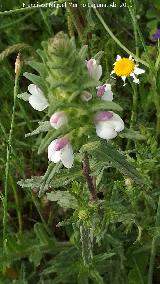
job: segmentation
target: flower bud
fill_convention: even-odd
[[[95,59],[91,59],[87,61],[86,60],[86,65],[90,76],[91,78],[96,80],[98,81],[102,75],[102,66],[97,64],[96,60]]]
[[[51,126],[56,129],[60,128],[61,126],[67,124],[68,120],[64,112],[62,111],[60,112],[56,112],[51,116],[50,121]]]
[[[92,94],[89,92],[86,91],[82,92],[81,96],[81,100],[87,102],[92,99]]]

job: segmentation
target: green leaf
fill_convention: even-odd
[[[51,181],[53,178],[59,171],[62,165],[62,163],[60,162],[56,164],[55,165],[52,161],[49,165],[47,170],[42,180],[42,181],[39,192],[39,197],[41,197],[48,189],[50,185]]]
[[[47,193],[47,196],[48,200],[53,201],[57,201],[58,204],[63,208],[69,208],[76,209],[78,206],[77,202],[74,196],[73,196],[67,191],[62,191],[58,190],[60,191],[53,191],[49,193]]]
[[[91,108],[91,109],[93,112],[95,111],[104,110],[108,109],[106,110],[122,111],[123,110],[122,107],[115,103],[110,101],[103,101],[105,102],[99,101],[101,102],[94,103],[94,104]]]
[[[25,101],[28,101],[30,96],[30,94],[26,92],[20,94],[19,95],[18,93],[17,98],[21,99]]]
[[[52,188],[57,188],[63,186],[64,186],[64,187],[72,182],[72,181],[77,180],[80,178],[82,179],[83,175],[82,174],[82,168],[77,166],[74,166],[74,167],[68,170],[69,169],[62,169],[60,174],[57,174],[53,180],[51,181],[50,186],[54,187]]]
[[[39,76],[31,73],[25,72],[23,75],[34,84],[38,86],[44,91],[46,91],[46,87],[44,83],[44,79],[43,81],[42,78]]]
[[[25,134],[25,137],[27,137],[31,136],[36,135],[42,132],[46,132],[49,131],[50,127],[51,128],[50,122],[49,121],[46,121],[42,122],[38,122],[39,124],[38,128],[36,128],[33,132]]]
[[[42,63],[34,61],[29,61],[27,62],[29,66],[30,66],[35,70],[44,78],[46,77],[46,74],[45,65]]]
[[[89,145],[84,145],[81,149],[82,151],[86,150],[90,153],[91,153],[94,158],[99,162],[99,161],[109,163],[111,163],[112,167],[114,167],[123,174],[128,176],[135,180],[138,184],[144,184],[144,182],[143,178],[138,172],[134,166],[127,161],[126,157],[119,152],[114,146],[109,143],[100,142],[98,141],[99,142],[94,142],[96,147],[93,147],[93,144],[89,143]]]
[[[138,132],[139,131],[135,131],[131,129],[127,129],[125,126],[125,130],[121,133],[119,133],[119,135],[120,137],[134,140],[146,140],[146,137]]]
[[[79,52],[79,55],[82,60],[86,60],[85,59],[87,56],[88,49],[88,45],[84,45],[84,47],[83,45]]]
[[[23,188],[39,188],[42,182],[43,176],[34,176],[29,179],[23,179],[17,182],[19,186],[21,186]]]

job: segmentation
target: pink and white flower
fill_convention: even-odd
[[[97,89],[97,95],[99,98],[100,96],[102,100],[107,101],[112,101],[113,99],[113,92],[111,90],[111,84],[106,84],[99,86],[95,89]]]
[[[87,61],[86,59],[86,64],[89,74],[91,78],[96,80],[98,81],[102,75],[102,66],[97,64],[96,60],[92,58],[91,59]]]
[[[97,136],[98,136],[103,139],[107,139],[107,140],[115,138],[118,134],[118,132],[122,131],[124,128],[124,123],[122,119],[121,119],[119,115],[111,111],[105,111],[103,112],[98,112],[95,117],[96,130]]]
[[[34,109],[38,111],[42,111],[47,108],[49,104],[42,91],[38,86],[34,84],[30,84],[28,87],[28,90],[31,95],[30,95],[28,100],[30,104]]]
[[[61,112],[56,112],[52,115],[50,119],[50,123],[53,128],[58,129],[62,126],[68,123],[68,121],[67,117],[63,111],[59,111]]]
[[[72,147],[68,138],[64,137],[60,138],[59,138],[52,141],[48,147],[48,157],[49,161],[56,163],[60,161],[61,161],[63,165],[67,168],[71,168],[72,167],[74,158],[73,151]]]

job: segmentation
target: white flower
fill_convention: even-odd
[[[66,137],[61,137],[63,138],[56,139],[52,141],[48,147],[48,157],[49,161],[56,163],[60,161],[61,161],[63,165],[67,168],[71,168],[72,167],[74,158],[73,151],[72,147],[69,141]]]
[[[30,84],[28,87],[28,91],[29,91],[31,95],[29,97],[29,102],[31,106],[35,109],[39,111],[42,111],[47,108],[49,104],[42,91],[38,86],[34,84]]]
[[[107,139],[107,140],[115,138],[117,136],[118,132],[122,131],[124,128],[124,123],[120,116],[115,113],[111,111],[107,111],[102,112],[98,112],[95,117],[96,130],[97,136],[98,136],[103,139]]]
[[[97,64],[96,60],[95,59],[91,59],[87,61],[86,60],[86,65],[90,76],[91,78],[96,80],[98,81],[102,75],[102,66]]]
[[[59,112],[56,112],[51,116],[50,121],[51,126],[56,129],[60,128],[61,126],[67,124],[68,122],[68,121],[67,117],[63,111]]]
[[[80,96],[82,101],[87,102],[92,99],[92,94],[90,92],[84,91],[83,91],[81,95],[82,96]]]
[[[138,63],[137,65],[132,57],[133,56],[129,56],[129,58],[128,58],[123,57],[122,59],[120,55],[117,55],[116,62],[112,65],[114,65],[114,68],[111,74],[116,74],[116,75],[121,77],[124,82],[124,87],[126,84],[125,82],[127,77],[129,77],[129,76],[133,78],[133,82],[137,84],[139,84],[139,79],[135,76],[138,75],[142,74],[146,71],[145,70],[138,68]]]
[[[97,89],[97,95],[99,98],[100,96],[102,100],[107,101],[112,101],[113,99],[113,92],[111,90],[111,84],[105,84],[101,86],[99,86],[95,89]]]

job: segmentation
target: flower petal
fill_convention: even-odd
[[[52,141],[48,147],[48,159],[53,162],[56,163],[60,161],[60,151],[55,151],[55,146],[58,140],[59,139],[56,139]]]
[[[68,143],[64,148],[60,150],[60,157],[63,164],[66,168],[70,168],[72,167],[74,158],[73,151],[72,147],[70,143]]]
[[[142,68],[135,67],[134,70],[134,74],[139,75],[145,73],[145,70],[141,69]]]
[[[111,91],[111,84],[105,84],[105,91]]]
[[[103,139],[107,139],[107,140],[115,138],[117,136],[117,132],[114,129],[110,124],[107,123],[109,122],[100,122],[96,124],[96,130],[97,136],[98,136]]]
[[[118,61],[122,58],[120,57],[122,56],[118,55],[117,54],[116,61]]]
[[[52,115],[50,119],[50,123],[53,128],[58,129],[63,125],[67,123],[68,121],[67,117],[63,111],[61,112],[56,112]]]
[[[123,130],[124,128],[124,123],[120,116],[117,114],[113,112],[112,111],[113,116],[112,116],[111,120],[108,121],[108,123],[112,125],[112,127],[116,130],[114,131],[119,132]]]
[[[126,80],[126,76],[123,76],[121,77],[124,82],[123,86],[127,85],[126,84],[125,82]]]
[[[48,107],[48,103],[42,91],[39,87],[34,84],[30,84],[28,87],[28,91],[32,94],[31,95],[29,98],[29,102],[33,108],[39,111],[43,111],[44,109]]]
[[[101,98],[102,100],[107,101],[113,101],[113,92],[112,91],[108,91],[106,92],[105,92],[103,96]]]
[[[38,96],[36,95],[43,95],[43,93],[41,89],[36,85],[34,84],[30,84],[28,87],[28,92],[29,90],[30,94]]]
[[[139,79],[134,75],[136,74],[132,73],[129,75],[133,78],[133,82],[136,84],[139,84]]]
[[[40,95],[34,96],[36,95],[31,95],[29,98],[29,102],[32,107],[36,110],[38,111],[42,111],[48,107],[48,103],[46,99],[42,94],[42,96]]]

